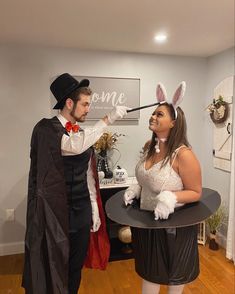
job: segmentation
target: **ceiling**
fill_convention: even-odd
[[[217,53],[234,46],[234,0],[115,0],[1,0],[0,9],[0,44],[22,44],[46,46],[54,46],[95,50],[177,55],[206,57]],[[157,44],[152,40],[158,32],[166,32],[169,36],[169,40],[164,44]]]

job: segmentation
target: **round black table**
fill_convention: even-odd
[[[200,201],[194,203],[186,204],[183,206],[175,209],[175,212],[169,216],[168,220],[154,220],[154,212],[148,211],[140,210],[139,203],[136,199],[132,205],[125,206],[123,199],[123,195],[125,190],[118,192],[108,199],[105,206],[106,214],[111,220],[115,222],[123,225],[127,225],[132,227],[153,229],[168,228],[172,228],[190,226],[199,223],[203,221],[212,215],[219,207],[221,203],[221,198],[217,191],[207,188],[203,188],[202,192],[202,196]]]

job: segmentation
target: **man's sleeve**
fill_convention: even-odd
[[[76,133],[70,132],[69,136],[64,134],[62,137],[61,144],[62,155],[74,155],[83,153],[85,151],[93,145],[101,136],[105,130],[107,126],[107,124],[102,120],[100,120],[100,121],[96,123],[94,127],[85,129]]]

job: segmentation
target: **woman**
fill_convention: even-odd
[[[149,129],[153,132],[151,140],[145,144],[143,157],[136,167],[136,177],[138,181],[138,185],[133,185],[128,188],[124,195],[124,200],[127,205],[131,203],[134,198],[140,198],[140,205],[141,209],[150,210],[154,211],[155,219],[167,219],[170,214],[174,212],[175,207],[199,200],[201,195],[201,173],[199,163],[191,149],[186,136],[186,123],[183,111],[178,106],[182,99],[185,89],[185,84],[183,81],[176,91],[171,103],[166,103],[166,91],[160,83],[157,88],[157,97],[160,104],[153,113],[149,121]],[[184,285],[195,279],[199,273],[199,264],[197,242],[197,225],[178,228],[164,229],[146,229],[132,228],[132,234],[135,257],[135,265],[137,273],[143,278],[142,291],[143,294],[155,294],[159,292],[160,288],[160,284],[169,285],[168,289],[168,293],[182,293]]]

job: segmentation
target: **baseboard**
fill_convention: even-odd
[[[12,242],[14,243],[10,243],[0,244],[0,256],[11,255],[15,254],[19,254],[24,253],[24,242]]]

